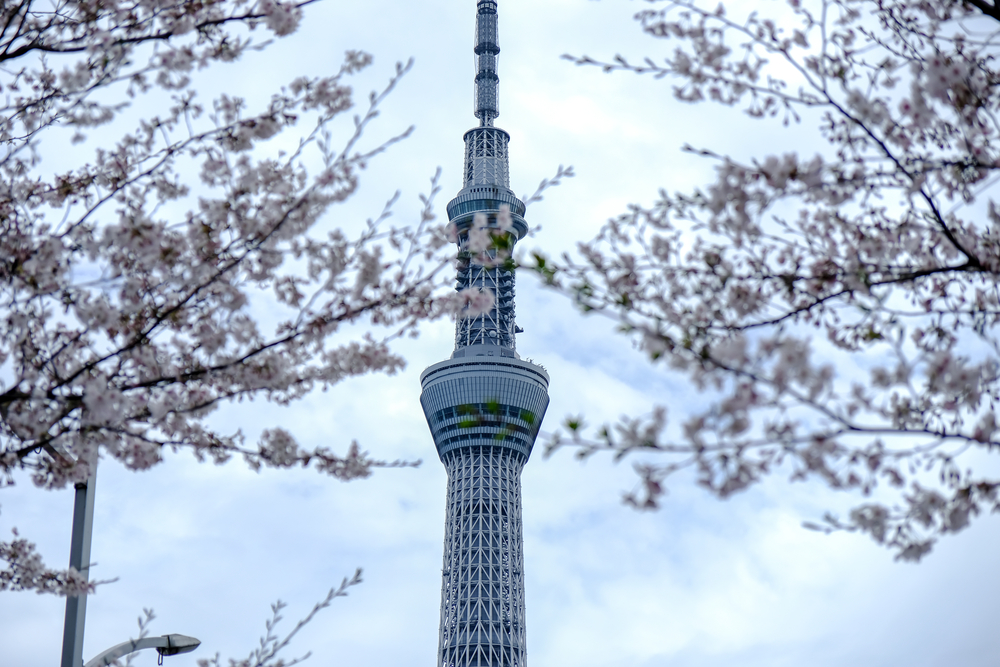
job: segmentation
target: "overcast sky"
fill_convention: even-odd
[[[996,665],[998,644],[1000,521],[989,517],[944,543],[921,565],[899,564],[865,538],[849,535],[823,536],[800,528],[829,509],[842,512],[853,500],[778,477],[750,492],[720,503],[678,476],[661,512],[637,513],[619,502],[635,481],[629,462],[616,466],[602,457],[578,464],[567,450],[546,461],[537,451],[522,476],[529,662],[537,667],[891,666]],[[183,633],[202,639],[201,650],[167,660],[170,667],[193,665],[198,657],[242,657],[255,645],[274,599],[286,600],[286,629],[357,565],[365,568],[365,583],[316,619],[295,642],[296,653],[314,652],[309,665],[426,666],[436,663],[446,479],[419,407],[419,373],[453,351],[453,324],[441,321],[399,347],[410,363],[400,375],[357,378],[284,409],[261,402],[224,407],[212,419],[253,436],[266,426],[283,425],[308,446],[327,445],[343,451],[353,438],[379,459],[423,459],[420,468],[377,472],[371,479],[343,484],[309,471],[251,473],[237,461],[217,468],[180,453],[148,473],[126,473],[117,463],[104,461],[98,478],[93,549],[95,578],[117,578],[89,600],[84,659],[131,636],[142,607],[155,608],[154,634]],[[625,0],[500,0],[501,127],[511,133],[511,187],[525,195],[561,164],[573,164],[578,174],[529,209],[527,219],[542,230],[526,242],[555,253],[593,235],[606,218],[624,211],[629,202],[652,203],[659,188],[687,189],[710,178],[710,164],[679,151],[685,142],[740,156],[808,147],[811,127],[784,130],[778,122],[748,120],[731,110],[674,102],[668,82],[575,67],[560,54],[657,56],[665,46],[643,36],[630,16],[647,5]],[[414,124],[416,134],[370,164],[357,196],[333,211],[324,224],[350,226],[376,214],[397,188],[403,192],[394,221],[413,219],[428,180],[438,166],[444,170],[439,212],[461,186],[462,133],[476,123],[472,110],[474,0],[326,2],[308,8],[301,31],[232,65],[215,68],[199,78],[204,100],[220,90],[259,100],[297,75],[335,71],[346,49],[366,49],[376,62],[355,84],[362,97],[389,77],[395,62],[415,57],[415,67],[391,97],[368,136],[372,145]],[[664,403],[676,417],[699,398],[681,379],[651,367],[606,321],[584,317],[522,275],[518,278],[519,354],[544,365],[551,375],[551,403],[544,427],[550,431],[568,414],[584,414],[595,424]],[[0,667],[58,665],[65,602],[51,597],[6,593],[0,596]],[[0,496],[2,535],[16,524],[55,566],[67,563],[73,492],[44,492],[21,480]],[[154,665],[156,654],[138,656],[134,665]]]

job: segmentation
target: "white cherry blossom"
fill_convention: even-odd
[[[221,402],[258,397],[285,404],[313,390],[371,372],[396,373],[405,362],[390,347],[396,337],[413,334],[422,321],[452,314],[466,304],[481,309],[488,296],[448,293],[452,265],[446,229],[434,222],[435,175],[420,218],[403,228],[388,225],[391,206],[358,232],[315,230],[332,205],[353,195],[365,164],[411,131],[378,145],[366,145],[363,134],[408,65],[398,64],[383,92],[373,93],[355,120],[345,114],[355,106],[350,77],[373,62],[370,55],[352,50],[327,77],[293,77],[259,109],[230,94],[202,100],[189,85],[192,71],[240,58],[257,30],[280,37],[296,30],[308,2],[226,0],[128,3],[29,0],[0,7],[0,206],[0,482],[7,485],[28,479],[41,487],[60,488],[87,480],[94,456],[112,457],[134,471],[158,465],[166,450],[184,449],[215,463],[240,456],[252,467],[311,466],[342,481],[367,476],[376,466],[407,465],[373,460],[356,442],[308,451],[276,424],[251,443],[242,433],[221,432],[207,419]],[[78,573],[47,570],[27,536],[0,542],[0,587],[71,595],[88,584]],[[87,148],[87,131],[100,126],[104,137],[90,160],[51,177],[36,148],[40,138],[67,126]],[[129,129],[121,122],[126,100],[158,89],[168,90],[174,102]],[[257,318],[256,299],[271,299],[284,309],[276,325]],[[348,127],[345,144],[333,147],[328,125],[341,121]],[[272,138],[290,134],[298,147],[291,155],[276,149]],[[342,332],[356,323],[370,332],[352,339]]]
[[[921,559],[939,537],[963,530],[978,514],[1000,510],[1000,477],[964,463],[1000,450],[996,412],[1000,394],[1000,230],[994,204],[1000,159],[999,8],[993,1],[789,0],[785,6],[756,3],[751,11],[699,0],[666,0],[635,15],[645,33],[663,41],[668,57],[635,64],[619,55],[608,61],[566,56],[578,63],[670,80],[678,100],[736,106],[752,117],[814,123],[828,150],[822,155],[778,154],[742,162],[707,149],[692,151],[716,161],[716,179],[696,191],[671,195],[608,222],[600,234],[558,265],[542,258],[535,268],[587,311],[613,315],[652,358],[706,393],[703,407],[666,421],[662,411],[590,432],[575,418],[550,440],[550,449],[573,443],[585,456],[606,449],[617,454],[660,453],[636,465],[642,483],[628,501],[643,509],[658,506],[670,473],[694,468],[699,483],[722,498],[781,472],[870,498],[843,519],[828,515],[818,529],[861,531],[907,560]]]

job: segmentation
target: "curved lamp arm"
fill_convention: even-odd
[[[136,640],[129,640],[113,647],[101,653],[86,663],[83,667],[105,667],[121,657],[133,652],[149,648],[156,648],[161,656],[186,653],[194,650],[200,645],[200,641],[194,638],[178,634],[172,634],[156,637],[149,637]]]

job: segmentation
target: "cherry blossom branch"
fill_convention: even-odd
[[[417,222],[389,229],[387,212],[358,231],[346,232],[335,218],[316,234],[317,222],[356,189],[361,170],[373,159],[411,133],[412,127],[367,147],[363,142],[380,107],[411,64],[398,65],[383,90],[372,93],[338,154],[333,151],[327,126],[353,106],[346,77],[371,64],[370,55],[348,50],[340,70],[331,76],[293,79],[261,112],[245,117],[242,99],[224,94],[214,100],[207,118],[190,87],[190,71],[237,59],[252,43],[242,32],[263,26],[279,38],[296,30],[307,3],[176,0],[166,6],[8,3],[0,10],[0,85],[7,96],[0,114],[0,361],[9,372],[0,382],[0,474],[7,485],[23,470],[38,487],[57,488],[87,477],[89,457],[100,452],[138,471],[160,462],[166,449],[185,449],[218,463],[239,455],[253,468],[309,466],[342,480],[366,477],[374,467],[412,466],[419,462],[376,460],[353,443],[342,456],[324,447],[302,448],[288,430],[266,428],[252,445],[239,433],[222,433],[206,419],[221,401],[261,397],[283,404],[301,397],[318,384],[325,386],[371,371],[396,372],[405,362],[388,347],[397,337],[415,334],[421,322],[453,313],[457,301],[445,285],[447,231],[432,222],[436,179]],[[115,144],[103,139],[92,162],[53,177],[44,172],[37,147],[47,131],[63,125],[75,129],[73,141],[87,141],[83,129],[110,124],[131,99],[155,89],[176,92],[174,105],[164,115],[144,120]],[[276,305],[284,318],[266,332],[253,304],[262,298]],[[56,573],[34,576],[8,574],[29,587],[65,590]],[[384,329],[352,340],[343,329],[352,322]],[[286,155],[271,139],[283,133],[299,140],[297,149]],[[30,543],[5,544],[11,558],[28,558]],[[298,134],[295,125],[310,118],[316,123]]]
[[[0,572],[0,592],[33,590],[40,594],[52,594],[60,596],[71,596],[93,593],[97,585],[111,583],[116,580],[89,581],[86,575],[79,572],[73,567],[66,570],[52,570],[45,566],[34,545],[26,539],[19,537],[18,531],[13,529],[14,539],[9,542],[0,542],[0,563],[4,564]]]
[[[272,605],[272,617],[265,622],[266,634],[260,638],[258,647],[251,652],[247,658],[238,663],[246,667],[288,667],[301,662],[310,657],[310,653],[290,660],[278,659],[277,655],[287,648],[297,633],[315,618],[320,611],[329,607],[335,599],[347,596],[350,588],[362,583],[362,571],[360,567],[350,579],[345,577],[339,587],[332,588],[324,599],[317,603],[305,617],[299,620],[289,633],[282,637],[274,633],[276,626],[283,619],[282,612],[288,605],[280,600]],[[221,667],[220,658],[218,654],[211,660],[201,659],[198,662],[199,667]],[[237,664],[231,660],[231,664]]]
[[[687,150],[717,160],[715,181],[689,194],[678,194],[608,221],[598,236],[558,262],[538,254],[532,267],[549,286],[566,294],[584,311],[612,318],[657,363],[706,394],[668,436],[665,410],[599,429],[597,436],[585,435],[579,418],[566,423],[571,436],[552,434],[549,451],[568,444],[582,457],[604,450],[615,457],[636,456],[641,490],[625,496],[636,507],[655,508],[670,474],[693,469],[699,484],[723,498],[781,471],[843,491],[880,495],[854,509],[846,521],[828,517],[823,528],[860,531],[910,561],[926,555],[935,539],[962,530],[983,511],[997,508],[995,480],[958,467],[973,452],[993,453],[1000,447],[996,407],[1000,400],[1000,216],[989,195],[1000,158],[995,132],[1000,96],[993,85],[1000,32],[971,5],[935,0],[918,5],[877,0],[789,0],[790,13],[774,18],[754,13],[741,23],[702,2],[679,0],[636,16],[646,34],[681,43],[665,64],[634,65],[620,56],[607,64],[585,57],[574,62],[680,79],[674,95],[686,102],[712,100],[766,119],[796,105],[818,109],[817,130],[834,155],[807,159],[790,152],[740,163],[710,150]],[[791,93],[787,72],[768,62],[776,55],[803,84]],[[980,38],[984,20],[992,32]]]

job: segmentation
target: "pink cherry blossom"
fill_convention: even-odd
[[[568,56],[575,63],[669,79],[679,100],[737,106],[750,116],[790,123],[809,117],[826,152],[809,158],[790,151],[741,162],[710,149],[690,150],[716,161],[716,179],[693,192],[667,195],[650,208],[637,207],[606,224],[601,233],[559,264],[543,260],[536,266],[550,284],[571,296],[584,310],[615,316],[654,362],[705,393],[702,403],[668,424],[662,414],[630,417],[590,434],[573,418],[548,446],[575,445],[584,456],[606,449],[616,454],[659,453],[638,462],[639,488],[626,499],[639,508],[654,508],[661,502],[671,473],[691,467],[701,485],[722,498],[762,481],[775,471],[865,496],[881,491],[842,519],[829,515],[814,529],[862,531],[904,560],[920,560],[939,537],[960,531],[982,512],[1000,510],[1000,478],[975,465],[976,455],[1000,452],[996,412],[1000,394],[1000,230],[994,202],[1000,147],[999,11],[990,3],[791,0],[783,9],[755,5],[751,14],[697,0],[673,0],[636,14],[644,32],[665,42],[667,57],[634,63],[618,55],[608,61]]]
[[[207,419],[221,403],[257,397],[285,404],[313,391],[370,372],[396,373],[405,363],[390,347],[397,337],[414,334],[422,321],[455,314],[457,297],[449,290],[453,252],[447,246],[449,231],[434,222],[435,175],[419,218],[411,226],[388,227],[393,199],[379,218],[350,234],[329,220],[332,205],[354,194],[364,165],[412,130],[405,130],[383,144],[367,144],[363,133],[410,64],[398,64],[384,90],[372,94],[353,120],[345,114],[355,104],[349,77],[372,63],[369,54],[348,50],[342,65],[323,77],[295,77],[258,109],[225,93],[203,102],[190,87],[191,71],[239,58],[249,43],[245,30],[262,27],[279,37],[295,31],[307,2],[182,1],[173,3],[64,3],[55,14],[35,3],[5,3],[0,11],[0,88],[0,288],[0,362],[8,369],[0,382],[0,473],[5,486],[29,477],[38,486],[55,489],[87,480],[98,453],[137,471],[159,464],[166,450],[184,449],[216,463],[240,456],[252,467],[311,466],[342,481],[364,477],[375,467],[414,463],[376,461],[355,442],[310,450],[298,444],[292,431],[273,426],[251,443],[242,432],[221,432]],[[48,570],[28,539],[0,542],[0,589],[30,589],[64,595],[92,586],[79,573]],[[77,130],[74,141],[87,142],[86,131],[102,126],[105,136],[91,161],[51,176],[33,147],[42,133],[64,125]],[[115,100],[109,89],[135,98],[157,88],[173,91],[173,105],[127,129],[118,123],[125,99]],[[266,298],[281,312],[276,323],[262,321],[254,304]],[[329,124],[345,122],[345,144],[333,147]],[[289,134],[298,150],[286,155],[271,140]],[[484,307],[488,295],[477,295],[463,302],[474,310]],[[361,323],[369,332],[351,339],[342,330]]]

